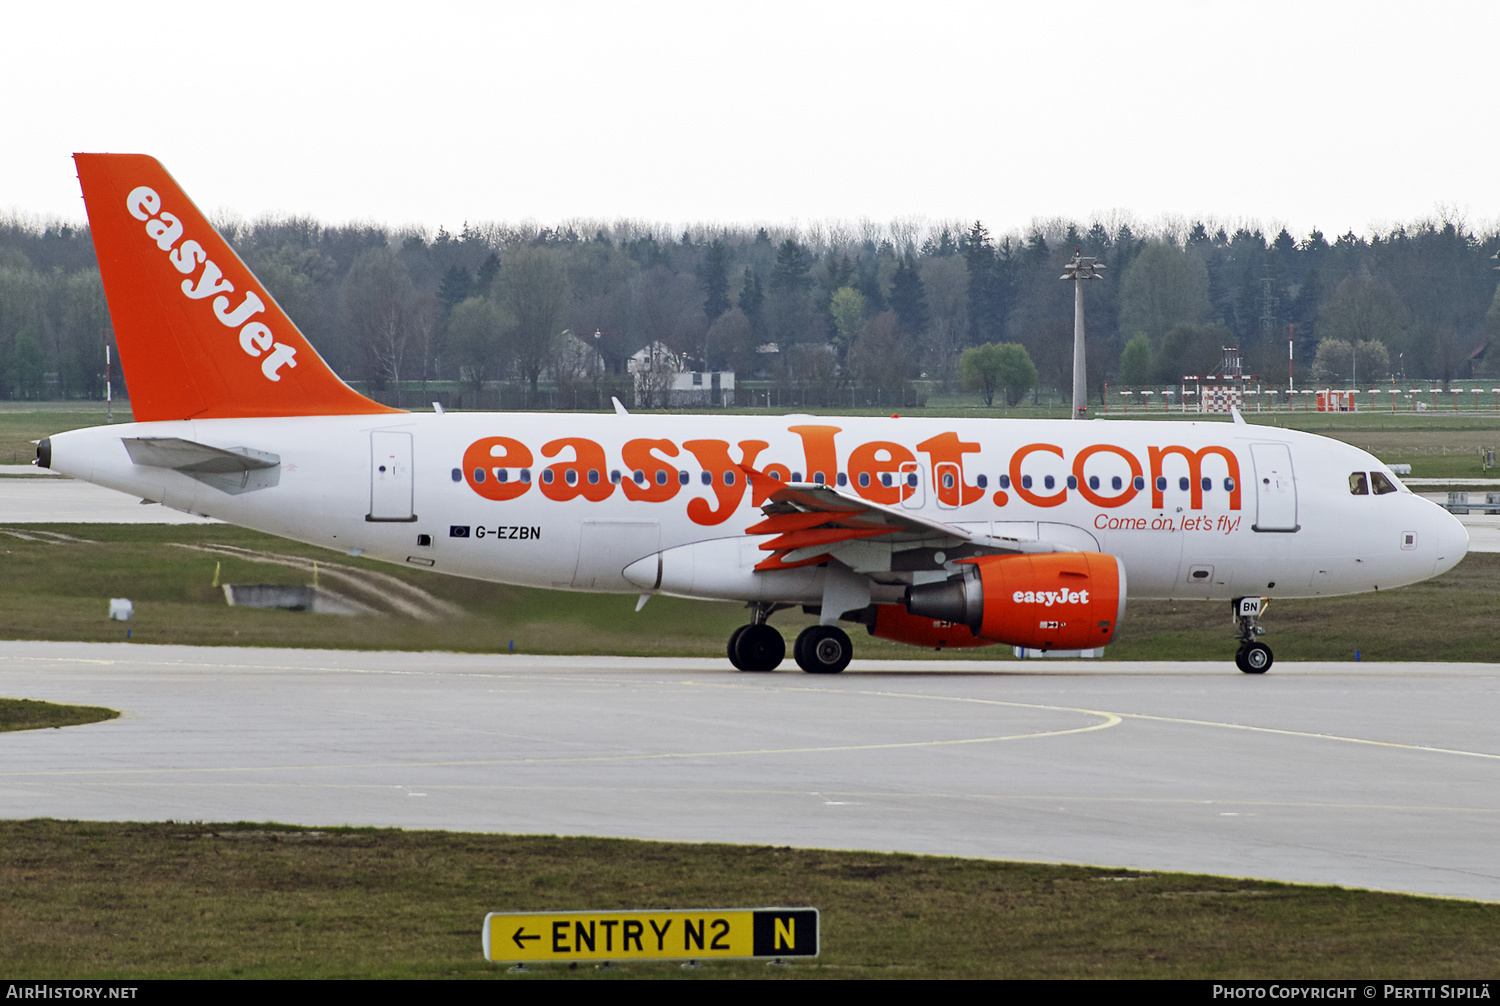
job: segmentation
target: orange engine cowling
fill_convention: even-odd
[[[867,625],[869,633],[874,636],[912,645],[938,649],[992,646],[996,641],[977,637],[967,625],[946,620],[914,615],[898,604],[875,604],[873,618]]]
[[[962,560],[965,571],[940,583],[916,585],[907,590],[906,606],[911,615],[960,623],[982,639],[1037,649],[1091,649],[1109,644],[1125,609],[1126,585],[1124,567],[1115,557],[1097,552],[1069,552],[1028,555],[994,555]]]

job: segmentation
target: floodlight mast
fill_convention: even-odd
[[[1072,391],[1073,407],[1072,419],[1087,418],[1086,368],[1082,288],[1083,281],[1103,278],[1099,274],[1105,267],[1097,264],[1096,257],[1081,257],[1081,249],[1076,249],[1072,260],[1064,266],[1065,272],[1061,279],[1075,281],[1075,310],[1073,387]]]

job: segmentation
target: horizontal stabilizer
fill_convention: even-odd
[[[178,438],[156,437],[152,438],[121,438],[133,463],[141,466],[163,468],[178,471],[226,493],[235,494],[271,487],[279,483],[280,455],[244,447],[220,448]]]

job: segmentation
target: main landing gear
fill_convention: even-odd
[[[744,625],[735,630],[728,642],[728,656],[734,667],[740,671],[767,672],[775,669],[784,659],[786,647],[781,634],[774,628],[762,622]]]
[[[727,650],[730,661],[736,669],[749,672],[766,672],[774,670],[783,660],[786,654],[785,642],[779,631],[767,624],[766,619],[781,605],[760,604],[755,606],[753,621],[736,629],[729,639]],[[838,673],[846,668],[852,657],[852,640],[843,630],[835,626],[815,625],[804,629],[798,636],[793,647],[794,659],[803,670],[810,673]]]
[[[1274,659],[1271,648],[1257,639],[1265,630],[1258,625],[1258,619],[1268,605],[1268,601],[1259,597],[1236,598],[1231,604],[1237,625],[1237,638],[1240,642],[1235,658],[1236,665],[1242,672],[1250,674],[1263,674],[1271,667]]]
[[[848,635],[837,626],[815,625],[804,629],[799,635],[794,645],[794,656],[799,666],[805,671],[811,673],[838,673],[846,668],[852,657],[852,643]]]

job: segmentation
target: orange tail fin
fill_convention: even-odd
[[[245,265],[155,159],[144,155],[74,154],[135,420],[143,421],[211,418],[400,413],[362,396],[337,377]]]

